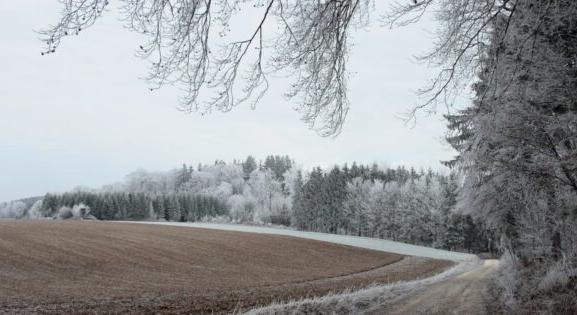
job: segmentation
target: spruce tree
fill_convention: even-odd
[[[242,166],[244,174],[244,179],[247,180],[249,179],[250,175],[253,171],[257,169],[257,165],[256,160],[254,157],[249,155],[243,163]]]

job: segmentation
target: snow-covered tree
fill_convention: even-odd
[[[490,24],[487,40],[478,54],[481,65],[477,70],[479,80],[473,87],[475,99],[471,107],[448,117],[452,133],[448,140],[461,153],[455,161],[466,174],[459,207],[475,215],[499,231],[502,236],[502,248],[508,253],[519,284],[515,289],[514,295],[517,299],[519,309],[510,311],[561,313],[577,309],[577,304],[565,303],[560,292],[573,290],[564,283],[552,290],[546,291],[538,285],[561,260],[566,261],[569,268],[577,268],[575,261],[577,252],[572,244],[576,237],[577,215],[575,209],[577,202],[577,119],[575,103],[577,96],[577,74],[576,70],[577,43],[575,39],[577,20],[577,2],[564,0],[544,1],[529,0],[525,1],[510,1],[509,10],[496,13]]]
[[[344,218],[347,220],[346,229],[349,234],[361,236],[367,235],[369,228],[369,221],[371,209],[370,197],[371,187],[371,183],[359,177],[352,180],[347,186],[347,193],[348,197],[344,204]]]
[[[27,213],[27,217],[31,219],[36,219],[41,218],[45,216],[43,212],[43,200],[41,199],[39,200],[38,200],[29,208]]]
[[[250,178],[250,174],[255,170],[256,170],[258,166],[257,165],[256,159],[252,156],[249,155],[243,163],[242,166],[244,174],[245,179],[246,179]]]
[[[25,203],[21,201],[12,201],[6,203],[0,204],[0,218],[22,218],[25,214],[26,208],[27,208]]]

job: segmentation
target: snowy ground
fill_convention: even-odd
[[[488,260],[483,262],[463,262],[452,268],[440,274],[424,279],[371,287],[353,292],[348,292],[274,304],[251,310],[245,314],[249,315],[282,314],[301,314],[305,313],[326,314],[455,314],[482,315],[486,313],[488,275],[493,272],[498,264],[496,260]]]
[[[450,260],[458,262],[471,262],[479,259],[476,255],[448,251],[413,245],[397,242],[372,238],[330,234],[324,233],[298,231],[287,229],[229,224],[224,224],[177,222],[166,222],[120,221],[124,223],[165,225],[212,229],[231,231],[256,233],[265,234],[282,235],[310,239],[363,248],[405,255],[425,257],[436,259]]]

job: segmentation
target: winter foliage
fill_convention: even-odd
[[[381,170],[377,166],[367,167],[354,164],[350,169],[346,166],[342,169],[335,167],[328,172],[324,172],[319,168],[314,169],[293,199],[294,225],[301,230],[305,230],[381,238],[453,250],[480,251],[490,251],[492,245],[491,234],[468,216],[452,212],[455,203],[458,186],[456,175],[443,176],[430,171],[426,173],[402,168]]]
[[[244,0],[136,0],[116,2],[105,0],[62,0],[62,15],[54,24],[41,32],[46,48],[41,54],[53,54],[68,37],[82,33],[96,23],[111,10],[119,11],[127,28],[143,36],[144,40],[138,46],[138,55],[150,61],[149,75],[145,78],[150,82],[152,91],[167,85],[176,85],[182,88],[184,94],[181,101],[181,110],[208,113],[215,110],[228,111],[243,102],[255,105],[269,89],[269,78],[275,74],[290,77],[291,83],[285,94],[289,99],[294,99],[304,122],[324,135],[333,135],[339,132],[349,107],[347,92],[348,75],[346,62],[349,48],[349,33],[354,28],[366,25],[373,7],[373,0],[280,1]],[[251,10],[257,13],[256,20],[239,27],[235,23],[235,18]],[[248,26],[248,30],[239,34],[238,30]]]
[[[8,202],[0,203],[0,218],[10,218],[14,219],[23,218],[36,218],[41,217],[40,210],[42,207],[42,198],[32,197],[34,198],[29,198],[18,200]]]
[[[76,204],[72,207],[64,206],[60,207],[57,212],[55,218],[64,220],[71,219],[91,219],[95,218],[90,214],[90,208],[81,202],[80,204]]]
[[[399,167],[395,169],[353,164],[324,169],[317,167],[308,172],[300,168],[287,156],[269,156],[259,164],[254,157],[249,156],[245,161],[229,163],[218,161],[210,165],[201,164],[195,169],[186,165],[168,172],[149,172],[141,169],[127,175],[124,182],[106,186],[97,190],[78,190],[61,194],[48,194],[38,203],[28,207],[20,202],[14,202],[3,208],[3,217],[24,218],[52,217],[66,220],[92,217],[102,220],[141,220],[189,222],[212,221],[251,224],[268,224],[288,226],[301,230],[378,238],[452,250],[474,252],[495,250],[493,234],[469,216],[454,212],[460,179],[453,173],[449,176]],[[79,214],[80,208],[90,212]]]
[[[26,206],[24,202],[18,200],[0,204],[0,217],[7,218],[19,218],[25,216],[26,212]]]
[[[447,116],[451,133],[448,140],[461,154],[452,163],[460,167],[464,174],[464,185],[458,207],[479,218],[497,230],[501,237],[501,247],[504,253],[500,285],[507,312],[528,313],[573,314],[577,311],[577,127],[577,2],[564,0],[544,1],[523,1],[504,1],[501,5],[483,6],[492,13],[485,20],[484,36],[475,55],[478,59],[476,65],[477,82],[472,86],[475,96],[471,105],[455,114]]]

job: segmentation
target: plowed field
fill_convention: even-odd
[[[275,301],[298,298],[368,285],[374,282],[388,282],[427,276],[449,267],[450,262],[421,258],[408,261],[399,255],[298,238],[193,228],[80,221],[0,221],[0,313],[192,313],[229,312]]]

